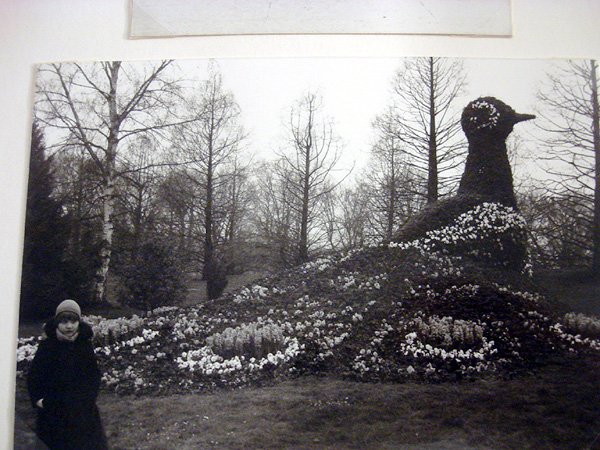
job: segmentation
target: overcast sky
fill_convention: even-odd
[[[241,58],[216,60],[223,79],[224,88],[232,92],[241,108],[244,128],[249,132],[250,148],[260,156],[267,156],[279,148],[282,142],[282,123],[291,106],[306,92],[317,90],[322,94],[325,112],[335,121],[337,134],[343,139],[345,149],[342,164],[348,168],[356,161],[357,170],[365,163],[374,137],[371,125],[374,118],[383,111],[390,98],[391,81],[395,73],[402,65],[402,58]],[[510,105],[518,112],[528,113],[533,111],[538,84],[552,63],[547,60],[484,59],[464,59],[464,66],[467,79],[466,94],[456,102],[459,109],[478,96],[495,96]],[[206,76],[207,60],[181,60],[176,63],[186,72]],[[522,124],[517,132],[527,135],[535,128],[530,124]]]
[[[247,150],[259,158],[270,158],[286,143],[284,123],[292,106],[296,104],[305,93],[317,91],[322,95],[324,113],[333,120],[336,132],[343,142],[343,154],[338,166],[340,177],[354,166],[354,175],[358,175],[366,163],[375,137],[371,124],[389,103],[393,76],[403,64],[403,58],[235,58],[213,60],[223,79],[223,89],[232,93],[241,108],[242,124],[248,135]],[[457,100],[455,106],[459,111],[470,101],[482,96],[495,96],[513,107],[517,112],[534,113],[535,95],[541,81],[553,62],[548,60],[497,59],[463,59],[466,78],[466,94]],[[185,76],[202,80],[207,78],[210,59],[196,60],[179,60],[175,63]],[[536,126],[529,121],[516,127],[515,134],[519,132],[524,153],[530,154],[534,151]],[[516,173],[543,173],[530,161],[528,167],[522,163],[512,170]],[[46,130],[47,143],[52,145],[52,131]]]

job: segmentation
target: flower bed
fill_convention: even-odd
[[[498,207],[480,206],[477,210],[466,214],[464,232],[451,240],[443,230],[409,243],[378,246],[319,259],[262,280],[206,304],[183,308],[171,307],[158,309],[141,318],[103,320],[99,317],[84,317],[94,327],[96,351],[104,372],[103,383],[106,388],[125,393],[154,394],[240,386],[307,373],[325,372],[362,380],[455,380],[493,374],[511,375],[540,364],[553,352],[600,352],[599,319],[573,315],[557,318],[544,312],[544,299],[531,286],[526,276],[501,268],[482,265],[478,255],[466,252],[460,255],[454,251],[465,240],[474,248],[478,239],[503,244],[497,237],[523,225],[513,212]],[[18,341],[18,375],[23,376],[35,352],[37,339]]]

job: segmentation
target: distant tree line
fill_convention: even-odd
[[[286,137],[274,158],[264,161],[251,158],[250,141],[241,124],[241,110],[232,93],[226,90],[219,70],[211,63],[205,80],[184,80],[172,61],[129,64],[119,62],[44,65],[40,68],[32,135],[21,300],[23,318],[44,317],[66,295],[91,304],[119,303],[146,309],[181,301],[192,272],[207,281],[209,297],[219,296],[226,285],[228,275],[249,270],[280,270],[332,251],[349,250],[391,239],[414,212],[455,190],[466,147],[459,123],[466,77],[461,63],[439,58],[407,59],[392,81],[389,105],[372,121],[373,139],[368,167],[348,182],[350,173],[337,171],[344,148],[333,119],[326,114],[326,100],[318,91],[306,92],[289,108],[287,119],[280,127]],[[564,74],[557,70],[548,76],[550,90],[540,91],[539,102],[546,140],[543,155],[562,160],[547,185],[519,186],[519,207],[532,225],[532,255],[539,266],[572,266],[574,259],[599,271],[598,118],[596,62],[570,62]]]
[[[597,62],[593,60],[576,60],[556,64],[546,77],[538,92],[538,126],[541,130],[543,138],[535,156],[548,175],[547,180],[524,190],[521,202],[533,232],[532,239],[533,256],[539,265],[566,268],[586,268],[596,275],[600,275],[600,112],[598,100],[598,81]]]

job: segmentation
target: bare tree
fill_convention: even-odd
[[[232,160],[227,162],[223,169],[226,181],[217,194],[217,206],[218,226],[216,231],[222,244],[223,250],[223,256],[227,265],[232,267],[244,265],[243,257],[247,249],[245,248],[252,233],[249,227],[249,215],[254,194],[254,188],[250,181],[250,171],[251,159],[236,155]]]
[[[156,204],[160,216],[158,228],[164,230],[164,234],[171,236],[182,259],[188,262],[193,261],[195,256],[202,244],[197,242],[195,230],[197,221],[197,211],[201,204],[195,193],[196,187],[192,177],[186,172],[185,167],[178,167],[171,170],[160,180],[160,184],[157,190]]]
[[[440,188],[458,176],[455,170],[462,160],[461,156],[464,151],[458,113],[453,107],[454,102],[463,92],[465,77],[461,62],[434,57],[406,59],[402,68],[397,71],[392,87],[393,103],[385,112],[374,121],[374,127],[382,138],[396,140],[403,143],[402,149],[407,155],[406,162],[412,166],[412,171],[423,181],[427,203],[435,202],[440,194]]]
[[[544,143],[548,150],[547,159],[553,163],[546,168],[550,174],[555,175],[556,182],[551,185],[551,190],[562,198],[570,198],[576,207],[571,213],[579,215],[586,224],[589,238],[587,248],[592,260],[592,268],[595,274],[600,274],[600,135],[597,62],[593,60],[569,61],[562,65],[555,66],[555,70],[547,75],[547,82],[539,89],[538,97],[543,106],[537,113],[546,120],[540,123],[540,127],[548,133]]]
[[[114,225],[113,219],[117,181],[120,175],[117,166],[117,160],[123,142],[136,134],[156,132],[169,125],[173,118],[172,103],[177,86],[165,75],[171,61],[164,61],[154,64],[143,65],[141,71],[119,61],[82,64],[52,64],[40,66],[39,72],[41,83],[37,86],[36,101],[36,115],[40,123],[57,128],[62,139],[58,144],[66,148],[79,147],[84,149],[95,166],[101,182],[102,226],[99,254],[100,263],[95,276],[94,301],[104,301],[107,275],[110,267]]]
[[[337,200],[337,208],[335,218],[337,225],[336,230],[338,237],[337,246],[344,251],[360,248],[370,242],[368,229],[369,227],[369,218],[371,214],[370,205],[370,190],[363,184],[360,183],[350,188],[345,188],[336,196]]]
[[[67,245],[66,252],[74,259],[81,260],[80,256],[91,246],[90,237],[102,217],[102,207],[100,199],[101,189],[101,179],[96,166],[83,147],[70,149],[72,151],[55,153],[55,157],[57,196],[63,200],[63,208],[70,221],[70,235]]]
[[[405,150],[406,144],[397,137],[401,132],[393,130],[394,124],[388,123],[380,132],[379,139],[371,150],[371,156],[363,181],[365,188],[369,193],[368,197],[371,211],[369,218],[371,238],[377,241],[391,239],[407,219],[417,211],[423,204],[423,195],[422,188],[417,181],[418,177],[413,174],[414,167],[408,161],[408,156]]]
[[[242,129],[238,122],[240,114],[240,109],[232,94],[224,91],[221,75],[212,67],[208,77],[202,84],[197,98],[190,99],[189,103],[190,115],[194,120],[173,129],[173,142],[181,164],[185,164],[186,168],[185,172],[196,186],[195,196],[199,196],[203,209],[202,219],[203,227],[203,278],[208,279],[212,276],[210,270],[220,264],[217,260],[216,251],[219,222],[223,217],[218,217],[218,212],[223,206],[216,203],[219,198],[219,192],[223,192],[231,187],[234,175],[239,177],[240,169],[239,163],[234,174],[230,169],[235,166],[244,136]],[[235,188],[235,194],[239,194]]]
[[[266,249],[274,265],[286,267],[292,265],[296,259],[295,248],[296,236],[298,235],[296,215],[292,207],[292,198],[290,186],[291,174],[283,159],[261,164],[257,167],[256,185],[256,195],[254,202],[253,221],[258,245]]]
[[[128,233],[131,237],[130,249],[132,258],[135,259],[140,245],[155,224],[156,220],[155,204],[157,191],[160,185],[160,168],[162,160],[156,147],[156,143],[146,135],[141,135],[127,144],[127,150],[123,152],[119,169],[120,177],[118,202],[121,213],[121,221],[128,229]]]
[[[589,224],[584,219],[585,206],[581,197],[574,198],[567,195],[559,197],[546,189],[530,189],[520,196],[520,211],[527,221],[530,232],[530,251],[533,262],[542,267],[571,268],[580,267],[586,259],[586,252],[589,259]]]
[[[341,155],[339,140],[334,133],[332,120],[323,116],[323,99],[318,93],[308,92],[291,110],[288,125],[290,140],[289,152],[281,152],[282,166],[285,170],[282,175],[289,177],[288,184],[291,206],[298,220],[297,255],[297,262],[305,262],[309,257],[310,232],[315,231],[314,224],[318,202],[337,185],[331,182],[330,177]]]

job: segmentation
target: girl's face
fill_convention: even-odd
[[[76,315],[68,314],[64,314],[59,317],[58,324],[57,326],[59,331],[64,335],[68,337],[72,337],[78,332],[79,324],[79,320]]]

